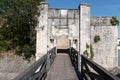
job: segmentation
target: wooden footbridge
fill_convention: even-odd
[[[73,48],[65,49],[67,50],[61,50],[63,51],[59,50],[57,52],[56,48],[54,48],[49,51],[48,52],[47,54],[42,57],[32,65],[26,70],[15,78],[14,80],[120,80],[117,76],[114,76],[114,75],[110,73],[102,67],[89,59],[86,57],[82,55],[79,55],[77,51]],[[81,66],[78,66],[78,56],[81,56]],[[78,67],[82,69],[81,70],[79,69],[78,68]]]

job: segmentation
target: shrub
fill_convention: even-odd
[[[28,45],[24,45],[22,49],[23,54],[25,59],[29,60],[32,55],[35,55],[35,47],[33,46]]]
[[[113,26],[119,25],[119,19],[118,21],[116,17],[112,17],[111,21],[110,21]]]
[[[100,41],[100,36],[99,35],[95,35],[94,40],[95,43],[99,41]]]

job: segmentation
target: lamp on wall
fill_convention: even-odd
[[[73,41],[76,45],[77,42],[77,39],[73,39]]]
[[[52,39],[51,37],[50,42],[53,43],[54,41],[53,37]]]

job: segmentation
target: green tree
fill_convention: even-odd
[[[14,49],[17,51],[15,52],[21,54],[24,53],[25,55],[27,51],[27,55],[30,54],[31,54],[35,53],[35,48],[33,50],[33,47],[35,47],[35,33],[36,20],[35,16],[37,13],[38,8],[37,7],[41,1],[45,1],[43,0],[0,0],[0,26],[3,26],[1,27],[0,28],[0,50],[7,50]],[[30,50],[27,50],[25,51],[24,47]]]

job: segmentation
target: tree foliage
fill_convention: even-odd
[[[38,4],[42,1],[45,1],[43,0],[0,0],[0,50],[8,50],[12,49],[16,50],[16,53],[19,53],[17,54],[22,55],[23,52],[26,59],[27,58],[31,57],[32,56],[30,55],[35,53],[35,29],[36,23],[35,14],[37,14],[38,7],[37,9]]]

